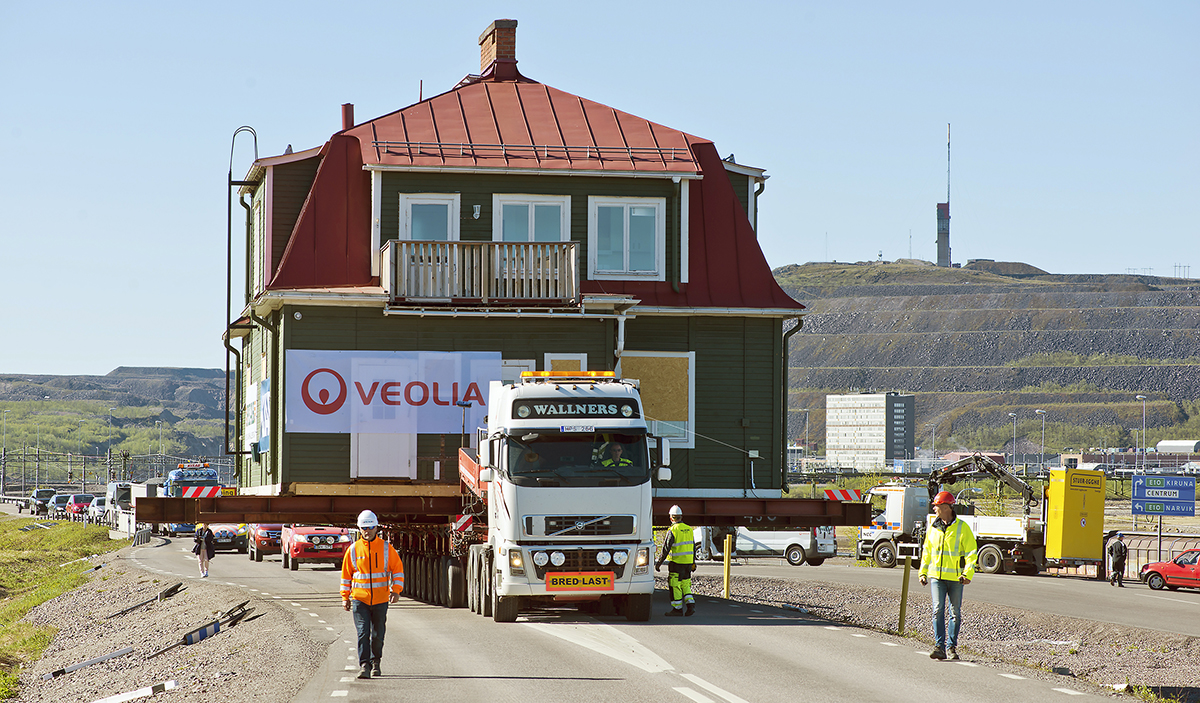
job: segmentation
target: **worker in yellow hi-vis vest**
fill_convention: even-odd
[[[664,560],[668,561],[669,581],[672,596],[671,609],[665,616],[692,616],[695,611],[695,599],[691,592],[691,573],[694,567],[694,547],[693,528],[682,521],[682,510],[677,504],[669,509],[669,516],[672,524],[667,534],[656,565],[656,570],[660,570]]]

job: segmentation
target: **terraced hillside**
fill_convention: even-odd
[[[1025,265],[982,262],[976,268],[940,269],[921,261],[791,265],[774,271],[783,288],[810,308],[802,331],[791,339],[792,393],[792,436],[802,436],[804,416],[794,409],[810,408],[810,438],[824,437],[824,394],[868,390],[894,390],[917,394],[918,428],[936,422],[939,448],[1012,449],[1012,425],[1008,412],[1018,413],[1018,451],[1039,451],[1041,419],[1033,410],[1046,409],[1047,448],[1135,445],[1128,429],[1142,426],[1142,403],[1133,396],[1145,394],[1149,442],[1200,435],[1200,283],[1148,276],[1076,276],[1047,274]]]

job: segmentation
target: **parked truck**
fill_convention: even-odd
[[[862,528],[856,547],[856,559],[873,559],[878,566],[890,568],[896,565],[898,556],[906,555],[919,559],[924,535],[932,521],[931,502],[936,493],[964,478],[984,476],[1000,481],[1020,494],[1022,499],[1022,516],[980,516],[971,502],[955,504],[956,515],[972,528],[978,544],[978,571],[985,573],[1012,571],[1022,574],[1035,574],[1048,567],[1096,565],[1103,561],[1104,472],[1073,469],[1050,472],[1050,483],[1046,490],[1040,492],[987,456],[975,454],[931,473],[926,483],[894,482],[877,486],[868,492],[873,506],[872,526]]]
[[[619,380],[610,372],[526,372],[517,384],[490,384],[488,426],[478,434],[477,452],[467,449],[460,451],[460,475],[482,509],[476,515],[486,521],[485,539],[468,547],[465,572],[466,600],[472,611],[502,622],[513,622],[521,611],[540,604],[592,603],[625,615],[631,621],[649,620],[654,587],[651,477],[670,480],[668,441],[648,435],[636,382]]]

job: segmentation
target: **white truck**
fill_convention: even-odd
[[[792,566],[808,565],[819,566],[828,558],[835,557],[837,552],[836,532],[834,527],[823,527],[782,529],[771,527],[712,527],[704,526],[693,528],[697,560],[722,560],[726,535],[734,535],[732,555],[736,557],[784,557]]]
[[[521,611],[537,605],[594,602],[636,621],[649,620],[654,586],[651,478],[670,480],[668,443],[648,435],[636,382],[619,380],[610,372],[567,373],[547,371],[523,373],[520,383],[490,385],[488,426],[478,434],[478,455],[468,449],[460,450],[460,476],[469,490],[486,504],[486,542],[470,545],[466,563],[466,600],[471,610],[500,622],[514,622]]]

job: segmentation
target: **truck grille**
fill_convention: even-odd
[[[538,580],[544,580],[547,573],[556,572],[613,572],[617,580],[621,578],[628,563],[619,565],[611,561],[602,567],[596,559],[597,552],[606,551],[612,554],[618,551],[629,552],[625,550],[577,549],[551,549],[533,549],[528,551],[529,559],[528,563],[533,566]],[[544,566],[538,566],[533,562],[532,555],[539,551],[544,551],[548,554],[557,551],[562,552],[565,557],[564,565],[558,566],[549,563]]]
[[[541,536],[561,534],[561,536],[599,536],[632,535],[635,529],[635,520],[633,515],[613,515],[611,516],[562,516],[526,517],[526,533],[532,536]]]

